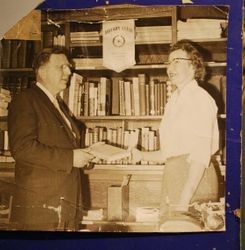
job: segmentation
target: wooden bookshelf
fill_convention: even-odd
[[[132,78],[144,74],[148,77],[147,82],[157,79],[161,82],[166,82],[167,57],[169,46],[177,41],[178,36],[178,32],[177,28],[179,20],[186,20],[194,18],[205,18],[206,15],[210,20],[212,15],[214,19],[218,18],[226,20],[227,17],[225,9],[222,15],[217,8],[211,8],[206,6],[202,8],[198,7],[198,15],[193,15],[191,6],[185,8],[173,6],[150,6],[122,5],[120,6],[107,6],[102,8],[90,9],[84,9],[73,11],[68,11],[64,10],[44,12],[42,14],[42,23],[44,30],[54,34],[52,35],[63,34],[66,42],[65,46],[71,53],[73,59],[78,59],[75,67],[75,71],[88,79],[88,81],[99,83],[101,77],[105,77],[111,80],[111,84],[114,79],[128,79],[132,82]],[[131,18],[135,19],[136,35],[135,42],[136,56],[142,59],[136,59],[136,64],[119,73],[102,66],[102,26],[101,22],[103,21],[132,19]],[[96,123],[100,126],[110,127],[110,123],[115,122],[111,127],[123,126],[124,129],[141,127],[148,124],[155,128],[160,121],[162,114],[130,115],[111,113],[113,111],[109,111],[106,116],[88,115],[78,113],[77,118],[88,126],[96,127]],[[211,77],[221,76],[225,74],[227,65],[226,61],[227,37],[221,37],[208,38],[204,38],[193,39],[205,52],[204,57],[206,66]],[[154,32],[163,32],[168,32],[166,37],[160,38],[157,36],[154,40]],[[225,119],[224,110],[219,110],[219,119]],[[155,52],[159,57],[154,57],[153,61],[148,60]],[[219,89],[219,83],[216,79],[212,84]],[[149,28],[152,32],[152,37],[147,36]],[[49,25],[48,18],[57,25]],[[154,60],[158,60],[160,57],[161,63],[154,62]],[[74,37],[78,38],[78,43],[74,42]],[[92,40],[91,43],[86,42],[87,39]],[[79,33],[82,37],[79,41]],[[58,27],[61,31],[56,31]],[[73,38],[71,40],[71,33]]]
[[[153,81],[166,84],[167,80],[166,68],[167,70],[168,51],[171,45],[177,41],[178,36],[177,21],[195,17],[222,18],[226,21],[227,16],[211,7],[197,7],[198,13],[194,13],[195,7],[181,6],[148,6],[130,5],[124,4],[77,10],[54,10],[42,11],[42,40],[34,49],[31,56],[25,55],[32,58],[39,49],[56,46],[66,48],[69,52],[72,59],[87,59],[80,65],[74,67],[75,72],[83,77],[86,82],[93,83],[97,86],[102,77],[110,80],[111,88],[114,83],[119,84],[119,80],[130,81],[142,75],[147,76],[146,85]],[[107,188],[111,185],[120,183],[125,175],[131,175],[130,188],[131,214],[138,205],[145,205],[158,204],[161,187],[162,174],[164,170],[164,165],[151,165],[101,164],[96,166],[91,170],[84,170],[85,178],[88,182],[89,207],[106,207]],[[145,40],[135,41],[135,56],[136,64],[119,73],[102,66],[102,44],[101,30],[103,21],[118,20],[125,20],[128,19],[135,19],[135,27],[170,27],[168,37],[157,40]],[[82,107],[77,108],[76,116],[79,121],[85,123],[88,129],[93,129],[97,126],[112,129],[123,128],[123,130],[134,130],[146,127],[156,131],[161,120],[164,108],[159,112],[149,116],[150,112],[138,115],[125,115],[107,110],[107,114],[98,116],[82,114],[81,110],[85,106],[84,102]],[[226,61],[227,38],[221,36],[220,38],[194,39],[206,52],[205,57],[205,63],[208,69],[210,76],[214,78],[211,84],[216,88],[220,96],[225,99],[221,92],[220,84],[220,78],[226,74],[227,60]],[[11,40],[7,46],[10,50],[6,55],[6,60],[0,69],[0,78],[3,82],[3,86],[7,86],[15,91],[14,87],[21,88],[18,84],[31,81],[28,77],[33,78],[34,74],[29,61],[19,67],[11,67],[13,57],[11,55]],[[77,43],[72,43],[71,32],[90,32],[96,31],[98,36],[90,43],[83,40]],[[0,117],[0,129],[7,130],[6,117]],[[225,123],[226,116],[225,110],[221,110],[218,119]],[[9,173],[3,171],[3,177],[13,177],[13,172]],[[116,104],[111,100],[107,103],[110,109]],[[149,201],[141,197],[142,191],[149,197]],[[79,92],[86,93],[81,83]],[[7,166],[14,166],[14,164],[4,163],[3,169]],[[166,92],[164,97],[167,101],[168,96]],[[153,93],[156,99],[157,91]],[[77,100],[81,101],[79,94]],[[56,43],[60,39],[61,43]]]

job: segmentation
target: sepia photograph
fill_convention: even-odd
[[[33,10],[3,36],[0,47],[0,230],[19,231],[102,232],[130,233],[135,232],[153,233],[226,232],[226,182],[227,66],[228,29],[229,5],[146,5],[118,4],[81,9],[62,9]]]

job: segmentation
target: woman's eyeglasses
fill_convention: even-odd
[[[182,61],[191,61],[191,59],[187,58],[175,58],[170,61],[167,61],[165,64],[169,66],[175,64],[173,65],[178,64]]]

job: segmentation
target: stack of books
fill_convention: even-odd
[[[8,114],[8,105],[11,100],[11,98],[10,91],[3,88],[0,88],[0,116],[7,116]]]
[[[177,36],[178,40],[185,39],[214,39],[221,38],[222,29],[221,28],[221,23],[225,21],[224,20],[216,19],[189,19],[185,22],[179,20],[177,23]]]
[[[172,27],[170,26],[144,26],[142,27],[136,27],[136,43],[170,43],[172,39]]]
[[[99,31],[89,31],[87,32],[71,32],[70,35],[70,42],[72,47],[80,46],[90,44],[99,44],[100,42],[100,36]]]

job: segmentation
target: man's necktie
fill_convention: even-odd
[[[75,130],[73,125],[68,117],[68,115],[64,108],[62,101],[60,97],[58,97],[55,99],[55,103],[54,104],[57,109],[61,115],[62,117],[65,121],[68,126],[75,137],[76,137],[76,135]]]

